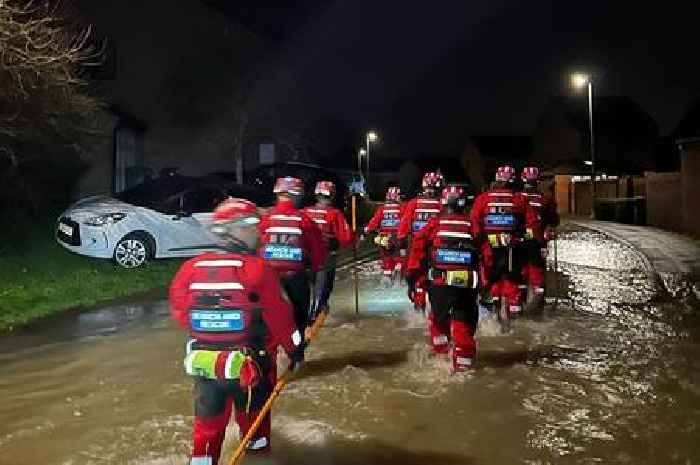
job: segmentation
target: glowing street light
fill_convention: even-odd
[[[588,84],[590,80],[589,76],[587,74],[579,73],[575,73],[571,75],[571,82],[573,87],[580,89],[588,85]]]
[[[596,188],[595,153],[594,134],[593,111],[593,85],[591,76],[584,73],[575,73],[571,75],[571,82],[574,88],[581,89],[587,86],[588,94],[588,107],[589,119],[590,141],[590,160],[584,161],[585,164],[591,166],[591,218],[595,220],[595,213],[594,209],[595,205]]]

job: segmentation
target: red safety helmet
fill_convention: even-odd
[[[437,190],[443,189],[444,185],[444,178],[442,174],[438,172],[429,172],[424,174],[422,181],[422,189],[431,188]]]
[[[539,169],[536,167],[530,167],[532,166],[523,168],[521,175],[521,178],[524,183],[530,184],[534,184],[538,181],[539,177]]]
[[[401,191],[399,187],[395,186],[392,186],[387,189],[386,197],[386,201],[391,202],[399,202],[400,200]]]
[[[302,180],[297,178],[291,177],[287,177],[283,177],[277,178],[274,188],[273,192],[276,194],[283,193],[287,193],[291,195],[304,195],[304,185]]]
[[[213,212],[212,225],[211,231],[217,234],[222,234],[228,232],[228,227],[238,225],[254,225],[260,222],[257,206],[249,200],[237,198],[228,198],[218,205]]]
[[[334,196],[336,192],[336,188],[334,183],[330,181],[320,181],[316,184],[314,193],[317,195],[321,195],[330,197]]]
[[[443,189],[441,195],[441,204],[446,205],[451,205],[459,207],[464,207],[466,204],[466,192],[463,187],[454,185],[450,185]]]
[[[515,171],[513,167],[508,165],[503,166],[499,166],[497,170],[495,176],[495,180],[498,182],[511,182],[515,175]]]

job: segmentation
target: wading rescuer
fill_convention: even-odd
[[[191,334],[184,363],[187,374],[194,377],[195,389],[193,441],[190,465],[216,465],[219,459],[227,425],[233,410],[243,439],[270,394],[276,380],[276,355],[278,345],[283,347],[294,365],[303,361],[302,335],[295,324],[292,307],[281,286],[276,271],[256,254],[259,236],[258,228],[259,218],[255,204],[243,199],[228,199],[215,209],[211,230],[218,236],[223,252],[205,254],[187,261],[176,274],[170,289],[171,316]],[[246,447],[250,450],[264,450],[270,447],[270,418],[269,414]]]
[[[364,233],[367,234],[379,230],[374,242],[378,245],[380,253],[383,276],[383,284],[387,285],[391,282],[393,273],[405,271],[406,249],[400,247],[398,239],[398,231],[404,208],[400,200],[401,193],[399,187],[392,186],[387,189],[386,200],[384,204],[378,207],[370,221],[364,229]]]
[[[511,314],[516,315],[522,311],[519,285],[521,281],[520,268],[517,262],[517,254],[513,254],[513,248],[525,239],[539,239],[539,225],[536,213],[528,204],[524,196],[514,190],[513,184],[515,171],[511,166],[502,166],[496,171],[494,187],[476,197],[471,213],[471,220],[475,236],[480,244],[483,269],[482,287],[489,290],[494,299],[506,299],[507,308]]]
[[[522,274],[523,278],[531,287],[537,299],[541,301],[544,297],[544,293],[547,244],[554,236],[554,232],[559,223],[556,205],[552,198],[545,196],[538,190],[539,172],[538,167],[525,167],[521,174],[523,185],[522,195],[526,198],[529,205],[536,213],[539,220],[540,229],[543,233],[541,240],[526,240],[521,244]]]
[[[423,229],[414,235],[408,261],[408,275],[428,275],[428,289],[431,305],[429,320],[430,342],[434,353],[443,354],[451,350],[452,365],[453,371],[463,371],[471,368],[476,354],[476,344],[474,338],[478,320],[478,259],[479,253],[474,241],[472,224],[466,211],[466,192],[461,186],[448,186],[442,191],[441,202],[443,209],[439,216],[431,218]]]
[[[300,179],[289,177],[277,178],[274,189],[277,199],[277,203],[264,214],[259,225],[261,236],[259,254],[274,268],[278,271],[283,286],[293,305],[296,324],[303,335],[309,322],[311,301],[311,282],[325,261],[327,253],[321,231],[309,216],[301,210],[304,194],[304,184]]]
[[[336,193],[336,187],[332,181],[320,181],[315,185],[316,204],[303,210],[316,224],[321,231],[328,254],[328,259],[322,270],[316,272],[315,293],[315,303],[313,311],[313,317],[320,312],[328,312],[328,301],[334,285],[336,252],[341,247],[350,247],[355,239],[342,211],[332,206]]]
[[[404,244],[425,226],[430,218],[437,216],[440,212],[440,193],[444,185],[444,177],[438,172],[428,172],[422,178],[422,192],[415,198],[406,203],[397,235],[400,242]],[[426,302],[425,288],[427,276],[415,274],[407,277],[409,299],[413,302],[415,310],[425,312]]]

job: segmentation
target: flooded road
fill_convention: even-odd
[[[244,464],[485,464],[700,463],[700,311],[695,300],[673,299],[661,290],[636,252],[597,233],[571,231],[561,235],[558,245],[559,279],[551,271],[548,288],[553,291],[557,280],[560,292],[557,308],[551,303],[543,314],[517,320],[511,334],[503,335],[490,315],[480,321],[478,368],[472,373],[451,376],[447,359],[428,356],[423,319],[410,311],[404,288],[382,289],[378,264],[366,264],[361,285],[361,315],[355,316],[350,281],[340,272],[329,320],[309,352],[302,378],[289,385],[280,398],[273,416],[273,451],[266,457],[246,457]],[[170,322],[166,301],[158,300],[129,304],[60,319],[25,333],[0,339],[0,463],[59,465],[108,464],[186,464],[192,418],[191,384],[182,371],[184,335]],[[230,451],[237,441],[228,441]]]

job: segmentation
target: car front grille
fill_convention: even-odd
[[[60,217],[56,231],[56,235],[59,240],[64,243],[73,246],[80,246],[81,244],[80,231],[79,224],[67,217]],[[70,229],[70,235],[68,232]]]

